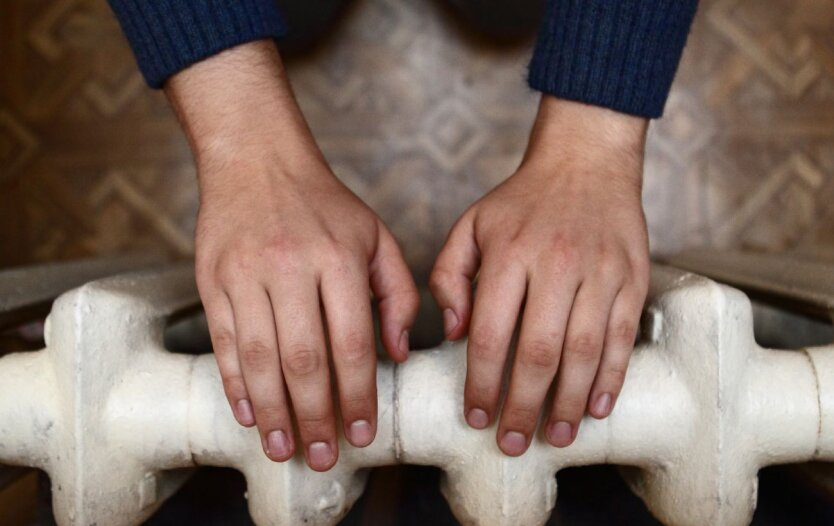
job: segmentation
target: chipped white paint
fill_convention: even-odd
[[[340,461],[329,473],[312,472],[299,457],[279,465],[264,457],[256,431],[237,426],[226,403],[213,357],[169,354],[161,345],[166,317],[197,302],[191,270],[185,267],[100,280],[65,294],[54,303],[47,327],[47,350],[0,358],[0,462],[41,467],[51,475],[56,518],[61,525],[130,525],[140,523],[180,486],[188,471],[168,471],[202,464],[237,468],[246,475],[251,515],[258,524],[334,524],[363,491],[367,467],[398,463],[430,464],[444,469],[443,491],[457,517],[465,524],[497,525],[542,524],[548,517],[556,499],[555,472],[567,466],[609,463],[635,467],[623,471],[632,487],[663,523],[682,525],[739,525],[748,523],[755,505],[757,470],[768,464],[834,458],[834,347],[795,352],[760,349],[753,340],[750,303],[742,293],[703,278],[660,267],[654,269],[644,332],[646,337],[633,356],[624,390],[612,417],[602,421],[586,419],[573,446],[556,450],[537,436],[528,452],[518,459],[501,455],[494,441],[494,430],[476,431],[465,425],[461,409],[466,345],[448,343],[434,350],[414,353],[405,365],[379,365],[379,433],[373,445],[359,450],[342,441]]]

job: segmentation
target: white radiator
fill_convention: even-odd
[[[400,463],[432,465],[444,469],[443,491],[459,521],[468,525],[529,525],[545,523],[556,501],[556,472],[564,467],[605,463],[635,467],[622,472],[659,521],[677,525],[741,525],[749,523],[756,503],[757,470],[769,464],[834,459],[834,346],[797,351],[765,350],[754,343],[750,302],[741,292],[694,275],[655,266],[644,319],[643,340],[633,355],[624,389],[613,414],[604,420],[585,419],[573,446],[555,449],[538,436],[523,457],[502,456],[494,441],[494,429],[479,431],[467,426],[461,413],[466,343],[446,344],[434,350],[415,352],[402,366],[383,361],[378,368],[379,418],[377,438],[370,447],[358,449],[341,440],[339,463],[327,473],[312,472],[300,458],[277,464],[266,459],[256,430],[239,427],[228,408],[213,355],[194,356],[168,353],[161,342],[168,317],[198,303],[191,267],[171,267],[94,281],[60,296],[54,303],[46,328],[47,349],[0,357],[0,463],[44,468],[52,480],[55,517],[60,525],[134,525],[149,517],[182,483],[189,472],[175,469],[201,465],[232,467],[245,473],[251,514],[258,525],[335,524],[363,491],[367,468]]]

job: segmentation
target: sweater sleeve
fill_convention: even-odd
[[[264,38],[280,38],[286,31],[285,22],[274,0],[108,0],[132,48],[140,69],[147,83],[154,88],[160,88],[168,77],[196,62],[227,49],[246,42]]]
[[[697,7],[697,0],[548,0],[548,6],[530,64],[528,81],[531,88],[563,98],[606,107],[625,113],[652,118],[661,116]]]

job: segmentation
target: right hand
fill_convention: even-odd
[[[197,162],[202,197],[196,232],[196,267],[198,283],[226,396],[240,425],[257,425],[267,457],[276,461],[288,460],[295,453],[294,421],[308,465],[319,472],[331,468],[337,460],[336,415],[330,381],[330,361],[335,372],[341,419],[347,441],[360,448],[370,444],[376,433],[377,411],[375,342],[370,300],[371,292],[378,301],[382,344],[393,360],[404,361],[408,353],[408,332],[416,315],[419,294],[395,240],[378,216],[334,176],[319,152],[291,95],[273,44],[258,41],[226,51],[176,75],[166,88],[189,135]],[[203,91],[199,87],[220,81],[234,84]]]

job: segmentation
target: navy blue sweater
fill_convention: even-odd
[[[529,85],[534,89],[560,97],[606,107],[626,113],[653,118],[661,116],[697,5],[697,0],[549,0],[529,69]],[[285,32],[286,26],[275,0],[109,0],[133,49],[140,68],[148,84],[155,88],[161,87],[169,76],[204,58],[236,45],[261,38],[280,38]]]

